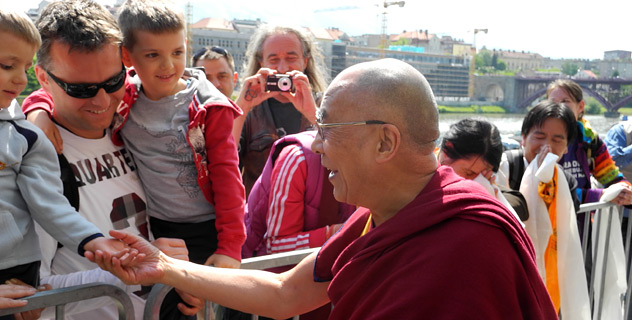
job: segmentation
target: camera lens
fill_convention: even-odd
[[[279,89],[282,91],[290,91],[290,90],[292,86],[292,82],[290,78],[286,77],[279,79],[277,84]]]

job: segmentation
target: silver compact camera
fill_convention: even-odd
[[[292,79],[290,75],[284,74],[275,74],[271,75],[268,75],[266,81],[266,91],[294,92],[295,90],[294,85]]]

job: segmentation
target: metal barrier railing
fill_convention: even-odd
[[[617,232],[621,233],[624,213],[623,208],[610,203],[599,202],[581,205],[577,214],[585,213],[584,218],[584,225],[582,239],[582,251],[584,255],[585,264],[590,267],[589,292],[589,296],[594,319],[602,319],[605,296],[607,291],[606,284],[607,271],[609,264],[614,263],[611,250],[616,250],[610,245],[617,245],[611,243],[611,232]],[[623,253],[625,260],[625,269],[627,273],[630,267],[629,263],[630,245],[632,224],[628,223],[625,233],[621,234],[623,242]],[[621,298],[621,306],[623,313],[623,319],[628,319],[630,308],[630,284],[632,280],[629,275],[626,276],[627,286],[626,291]],[[589,247],[590,242],[591,252],[587,252]],[[597,265],[599,260],[602,260],[601,265]],[[614,219],[614,214],[619,219]],[[599,274],[596,270],[600,270]]]
[[[581,205],[577,214],[594,212],[591,214],[585,214],[582,242],[582,250],[586,264],[590,263],[591,269],[589,288],[589,294],[593,312],[593,319],[601,319],[605,288],[606,269],[611,262],[608,253],[611,248],[610,237],[600,237],[602,232],[609,236],[611,232],[621,232],[621,226],[623,219],[623,208],[617,207],[611,203],[591,203]],[[96,283],[39,292],[32,296],[21,298],[28,301],[27,305],[23,307],[0,310],[0,316],[52,306],[56,306],[56,319],[65,319],[65,304],[103,296],[108,296],[113,298],[119,310],[119,319],[133,319],[134,315],[132,302],[126,292],[116,286],[100,283]],[[241,269],[255,269],[260,270],[296,264],[320,248],[313,248],[244,259],[241,265]],[[625,320],[630,316],[630,305],[632,301],[632,274],[630,270],[629,258],[632,238],[632,223],[628,223],[623,236],[627,286],[625,294],[621,298]],[[152,289],[146,301],[143,319],[148,320],[158,319],[160,307],[166,295],[173,287],[157,284]],[[207,301],[203,314],[205,320],[213,319],[213,310],[211,303]],[[590,246],[592,250],[588,253],[589,236],[593,233],[590,228],[591,224],[594,229],[595,236]],[[604,255],[603,265],[599,266],[593,261],[593,257],[598,257]],[[612,219],[614,214],[617,214],[619,225],[612,225],[616,219]],[[258,319],[258,315],[253,315],[253,319]],[[605,230],[601,227],[607,222]],[[602,249],[601,241],[605,241]],[[601,272],[597,275],[598,267]],[[596,283],[598,275],[600,280]],[[298,320],[298,315],[293,318]]]
[[[278,267],[293,265],[298,263],[310,254],[318,250],[320,248],[305,249],[256,257],[244,259],[241,264],[241,269],[248,269],[261,270]],[[173,287],[162,284],[156,284],[153,287],[146,301],[143,320],[159,320],[159,315],[160,307],[166,295]],[[204,320],[208,320],[212,319],[213,308],[211,303],[207,301],[203,310]],[[254,320],[258,319],[258,315],[253,315]],[[293,318],[298,320],[298,315]]]
[[[113,299],[118,309],[120,320],[134,320],[134,311],[131,299],[125,291],[113,285],[102,283],[92,283],[88,284],[68,287],[39,292],[31,296],[20,298],[22,300],[27,300],[28,304],[24,307],[5,309],[0,309],[0,316],[8,315],[42,308],[55,306],[55,319],[65,319],[65,305],[69,303],[100,297],[109,296]]]
[[[610,237],[605,237],[605,244],[602,249],[600,241],[602,232],[608,235],[612,232],[621,232],[621,223],[623,215],[623,210],[611,203],[600,203],[582,204],[577,214],[593,212],[594,214],[585,214],[584,226],[582,240],[582,250],[586,264],[591,266],[591,272],[589,286],[589,295],[593,312],[593,319],[601,319],[605,290],[605,274],[609,262],[608,254],[603,260],[603,264],[600,268],[600,282],[596,284],[597,278],[596,271],[599,267],[593,261],[593,257],[599,257],[601,249],[606,253],[611,249]],[[242,263],[241,269],[263,269],[296,264],[305,257],[320,248],[312,248],[303,250],[244,259]],[[145,311],[144,320],[157,320],[159,307],[166,294],[172,288],[164,285],[155,285],[147,301]],[[621,300],[624,313],[624,319],[628,319],[631,300],[631,293],[632,273],[628,274],[626,295]],[[631,244],[632,223],[628,223],[624,239],[626,270],[630,268],[628,264]],[[204,313],[204,320],[213,319],[211,304],[207,302]],[[592,233],[591,224],[595,230],[595,237],[591,244],[591,252],[587,254],[589,239]],[[619,225],[613,226],[611,216],[618,213]],[[603,223],[607,224],[604,232],[600,227]],[[594,296],[596,291],[598,291],[598,296]],[[256,315],[252,319],[259,319]],[[599,290],[595,290],[598,284]],[[591,222],[594,217],[595,223]],[[297,315],[294,319],[298,319]]]

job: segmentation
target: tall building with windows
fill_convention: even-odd
[[[452,52],[441,52],[426,53],[422,51],[412,51],[405,48],[385,50],[385,57],[398,59],[407,62],[424,74],[428,80],[434,92],[439,98],[454,99],[464,99],[468,97],[469,74],[470,58],[464,55],[456,55]],[[205,46],[221,46],[230,51],[235,60],[236,71],[241,73],[249,40],[254,31],[262,22],[258,20],[235,20],[231,21],[214,18],[205,18],[191,25],[193,53]],[[324,56],[328,74],[333,78],[345,68],[361,62],[375,60],[380,58],[380,49],[366,46],[369,42],[350,37],[342,31],[335,28],[306,28],[322,51]],[[439,38],[430,37],[430,42],[437,41],[432,47],[437,47],[436,51],[440,51]],[[454,40],[450,48],[461,45],[468,45]]]
[[[464,56],[460,56],[389,50],[384,50],[384,57],[398,59],[408,63],[423,74],[425,76],[438,99],[461,100],[468,97],[469,74],[469,59]],[[346,46],[346,67],[359,63],[380,59],[380,49],[375,48],[352,46]]]
[[[249,40],[255,29],[261,24],[261,20],[236,20],[230,21],[219,18],[205,18],[191,25],[192,43],[193,54],[204,47],[218,46],[227,49],[233,57],[236,71],[241,74],[245,60],[245,55]]]

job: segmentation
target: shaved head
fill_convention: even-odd
[[[438,112],[435,98],[427,81],[421,73],[408,64],[399,60],[391,59],[384,59],[375,61],[357,64],[342,71],[333,81],[325,93],[323,105],[336,100],[336,104],[344,105],[345,111],[356,115],[360,114],[364,120],[374,119],[384,121],[395,125],[401,130],[403,143],[415,146],[426,146],[431,145],[433,150],[435,140],[439,138],[438,117]]]

